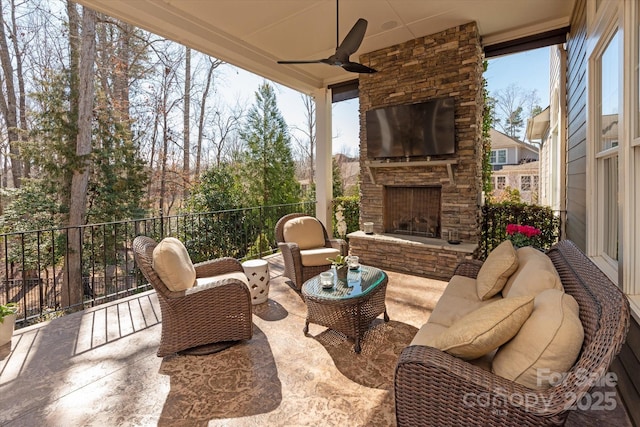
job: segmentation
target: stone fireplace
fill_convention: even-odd
[[[360,62],[377,69],[378,73],[359,76],[360,110],[360,184],[361,198],[360,222],[374,222],[374,235],[366,235],[362,232],[350,233],[349,240],[352,253],[361,257],[363,262],[385,268],[449,280],[458,261],[472,255],[477,247],[479,232],[482,144],[481,136],[483,103],[482,92],[483,53],[476,25],[474,22],[360,56]],[[445,97],[453,97],[455,106],[455,153],[421,158],[372,159],[367,156],[366,112],[372,109],[396,105],[417,103]],[[450,231],[456,231],[461,244],[453,245],[442,239]]]

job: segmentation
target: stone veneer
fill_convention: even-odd
[[[359,61],[379,71],[374,74],[359,76],[360,122],[360,195],[361,199],[360,222],[374,222],[374,233],[382,233],[384,186],[442,186],[441,230],[444,236],[448,230],[456,230],[461,241],[476,246],[479,236],[479,202],[481,191],[482,155],[481,132],[483,105],[482,89],[483,53],[476,24],[473,22],[360,56]],[[410,160],[451,160],[457,163],[451,166],[454,178],[452,183],[446,165],[432,164],[413,166],[409,161],[398,162],[398,167],[368,168],[365,111],[386,106],[416,103],[443,97],[455,97],[456,154]],[[468,245],[463,251],[450,244],[447,250],[457,254],[443,260],[439,256],[447,242],[425,239],[422,247],[415,245],[420,239],[397,236],[391,241],[385,241],[388,261],[381,260],[379,255],[368,254],[371,236],[358,233],[349,237],[352,252],[371,264],[414,273],[413,267],[402,268],[398,260],[419,256],[423,263],[423,274],[443,278],[450,277],[456,262],[470,254]]]

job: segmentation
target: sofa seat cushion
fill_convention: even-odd
[[[283,235],[285,242],[290,242],[298,244],[300,250],[324,247],[325,243],[324,233],[322,224],[315,218],[310,216],[302,216],[287,221],[283,229]]]
[[[542,389],[550,387],[550,379],[556,380],[574,364],[581,349],[584,335],[583,327],[579,317],[579,306],[572,296],[558,290],[552,289],[541,292],[535,299],[533,311],[518,333],[511,341],[500,347],[493,361],[492,370],[495,374],[534,389]]]
[[[336,258],[340,253],[340,249],[328,248],[317,248],[315,249],[309,249],[300,251],[302,265],[306,267],[317,266],[329,265],[332,263],[326,258]]]
[[[518,266],[518,258],[511,241],[506,240],[491,251],[478,272],[476,280],[478,298],[482,300],[486,300],[494,296],[502,290],[511,274],[515,272]]]
[[[414,337],[410,345],[415,345],[432,346],[433,343],[436,337],[448,329],[446,327],[436,323],[427,322],[420,328]]]
[[[526,296],[497,300],[468,314],[457,321],[446,330],[434,338],[431,346],[439,349],[466,360],[476,359],[494,350],[513,338],[527,319],[533,310],[534,300],[533,296]]]
[[[476,280],[465,276],[455,275],[451,279],[430,316],[428,322],[438,324],[445,327],[449,327],[455,322],[464,316],[490,303],[501,299],[501,295],[497,295],[485,301],[479,300],[476,289]]]
[[[177,292],[192,288],[196,282],[196,271],[185,247],[180,240],[172,237],[168,237],[160,241],[153,250],[152,267],[158,276],[170,291]]]
[[[517,249],[518,261],[518,269],[510,276],[502,290],[503,297],[512,297],[528,295],[536,295],[548,289],[554,289],[563,291],[561,280],[550,258],[540,251],[530,246]]]
[[[201,286],[218,281],[226,279],[236,279],[242,282],[246,285],[249,286],[248,278],[243,272],[239,272],[235,271],[237,272],[232,272],[214,276],[197,278],[196,280],[197,286]]]

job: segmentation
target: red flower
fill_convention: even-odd
[[[506,228],[506,232],[509,236],[509,238],[516,246],[520,247],[534,244],[534,241],[531,239],[541,234],[541,230],[535,227],[527,225],[512,224],[508,224]]]

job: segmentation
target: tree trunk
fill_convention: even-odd
[[[69,208],[69,239],[68,243],[69,251],[67,258],[67,283],[66,292],[63,292],[63,304],[68,307],[75,306],[80,309],[83,299],[83,293],[81,263],[81,251],[82,239],[80,229],[75,227],[85,223],[87,191],[90,164],[88,160],[92,150],[92,124],[94,93],[94,68],[96,47],[95,38],[95,29],[96,15],[94,11],[83,7],[82,36],[78,75],[78,106],[77,137],[75,154],[76,162],[72,177]]]
[[[190,175],[190,111],[191,79],[191,49],[187,47],[185,50],[185,70],[184,93],[183,126],[183,139],[184,143],[183,150],[183,202],[186,201],[189,195]]]
[[[28,131],[27,127],[26,104],[26,93],[24,80],[23,63],[23,57],[18,42],[18,26],[16,20],[15,1],[12,0],[12,11],[11,15],[12,21],[12,27],[13,37],[12,37],[16,67],[16,73],[18,81],[18,107],[20,130],[19,137],[19,141],[24,141]],[[24,167],[22,173],[25,178],[29,178],[31,173],[31,160],[26,158],[21,158],[21,161]]]
[[[22,176],[22,167],[18,145],[18,124],[17,111],[18,107],[14,79],[14,74],[12,61],[10,55],[5,28],[7,24],[4,19],[4,11],[2,8],[2,3],[0,0],[0,61],[2,68],[6,93],[6,112],[3,114],[5,121],[11,159],[13,184],[15,188],[19,188]]]

